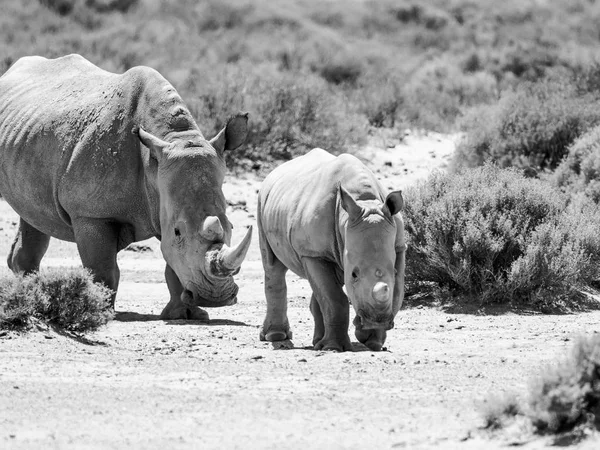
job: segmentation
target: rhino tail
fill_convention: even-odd
[[[269,244],[262,225],[261,198],[260,192],[258,196],[257,213],[257,221],[259,242],[259,246],[262,260],[264,265],[272,266],[276,259],[276,257]]]

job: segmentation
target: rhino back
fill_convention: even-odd
[[[75,216],[108,218],[134,225],[138,239],[152,235],[144,183],[144,167],[148,162],[148,152],[141,149],[138,139],[130,132],[135,123],[162,137],[173,131],[191,130],[198,133],[196,124],[171,85],[153,69],[139,67],[120,75],[102,70],[77,54],[51,60],[39,57],[22,58],[0,78],[0,191],[21,217],[42,231],[62,239],[73,240],[70,220]]]
[[[365,200],[385,198],[383,190],[370,170],[355,157],[347,154],[336,157],[320,149],[315,149],[303,156],[283,164],[275,170],[265,179],[260,192],[260,226],[275,256],[298,275],[304,276],[300,259],[304,257],[320,257],[334,262],[342,269],[343,242],[340,235],[340,223],[344,221],[345,213],[339,205],[338,192],[340,184],[357,198]]]

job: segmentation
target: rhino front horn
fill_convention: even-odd
[[[220,259],[219,257],[220,262],[225,269],[232,271],[238,269],[241,265],[249,249],[252,235],[252,226],[250,226],[247,231],[244,237],[237,246],[230,247],[224,246],[222,252]]]
[[[220,219],[216,216],[208,216],[205,220],[203,224],[202,229],[200,233],[203,238],[209,241],[214,242],[222,241],[224,235],[224,231],[221,224]]]
[[[389,291],[389,287],[386,283],[382,282],[379,282],[375,284],[375,285],[372,292],[372,296],[376,301],[381,302],[385,302],[389,300],[390,293]]]

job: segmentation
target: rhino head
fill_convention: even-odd
[[[232,278],[238,271],[250,245],[252,228],[248,229],[244,238],[236,246],[230,246],[232,226],[226,216],[226,203],[222,189],[226,169],[222,152],[237,148],[245,141],[247,134],[247,114],[231,117],[224,129],[213,140],[205,141],[200,134],[190,140],[178,139],[171,144],[139,128],[139,139],[150,151],[150,165],[156,165],[151,182],[158,193],[158,214],[160,219],[161,250],[164,258],[177,275],[183,287],[182,301],[190,305],[210,307],[230,305],[236,303],[238,287]]]
[[[357,315],[355,322],[358,328],[367,330],[372,329],[388,330],[392,328],[395,315],[400,307],[401,299],[394,295],[396,276],[396,253],[397,225],[393,216],[403,209],[403,199],[400,191],[391,192],[383,204],[378,200],[357,200],[341,186],[340,189],[341,206],[349,214],[345,232],[343,263],[344,269],[344,281],[349,299]]]

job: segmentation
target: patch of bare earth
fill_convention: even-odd
[[[524,448],[543,448],[549,440],[524,438],[489,441],[473,430],[483,423],[477,405],[494,393],[525,392],[530,378],[568,349],[575,335],[592,333],[600,321],[599,311],[572,315],[463,314],[408,304],[397,316],[395,329],[388,333],[387,350],[374,354],[353,339],[355,352],[340,353],[314,352],[311,347],[313,321],[309,309],[310,290],[307,281],[288,275],[289,315],[294,334],[293,349],[281,349],[257,339],[264,314],[263,277],[256,232],[251,250],[237,279],[240,289],[237,306],[210,310],[211,324],[158,320],[158,315],[168,299],[158,241],[143,242],[150,249],[120,252],[121,284],[117,300],[117,318],[106,327],[81,339],[42,327],[27,334],[5,333],[0,336],[0,448],[15,449],[46,448],[74,449],[115,448],[155,449],[202,448],[498,448],[518,442]],[[384,150],[368,147],[361,155],[388,188],[404,187],[447,163],[454,146],[448,136],[407,136],[401,144]],[[228,214],[235,226],[234,239],[242,236],[246,225],[255,224],[256,192],[261,181],[249,174],[226,178],[225,193],[230,203]],[[0,253],[6,256],[16,227],[17,215],[0,200]],[[74,245],[53,241],[44,265],[79,265]],[[600,443],[594,436],[581,445],[597,448]]]

